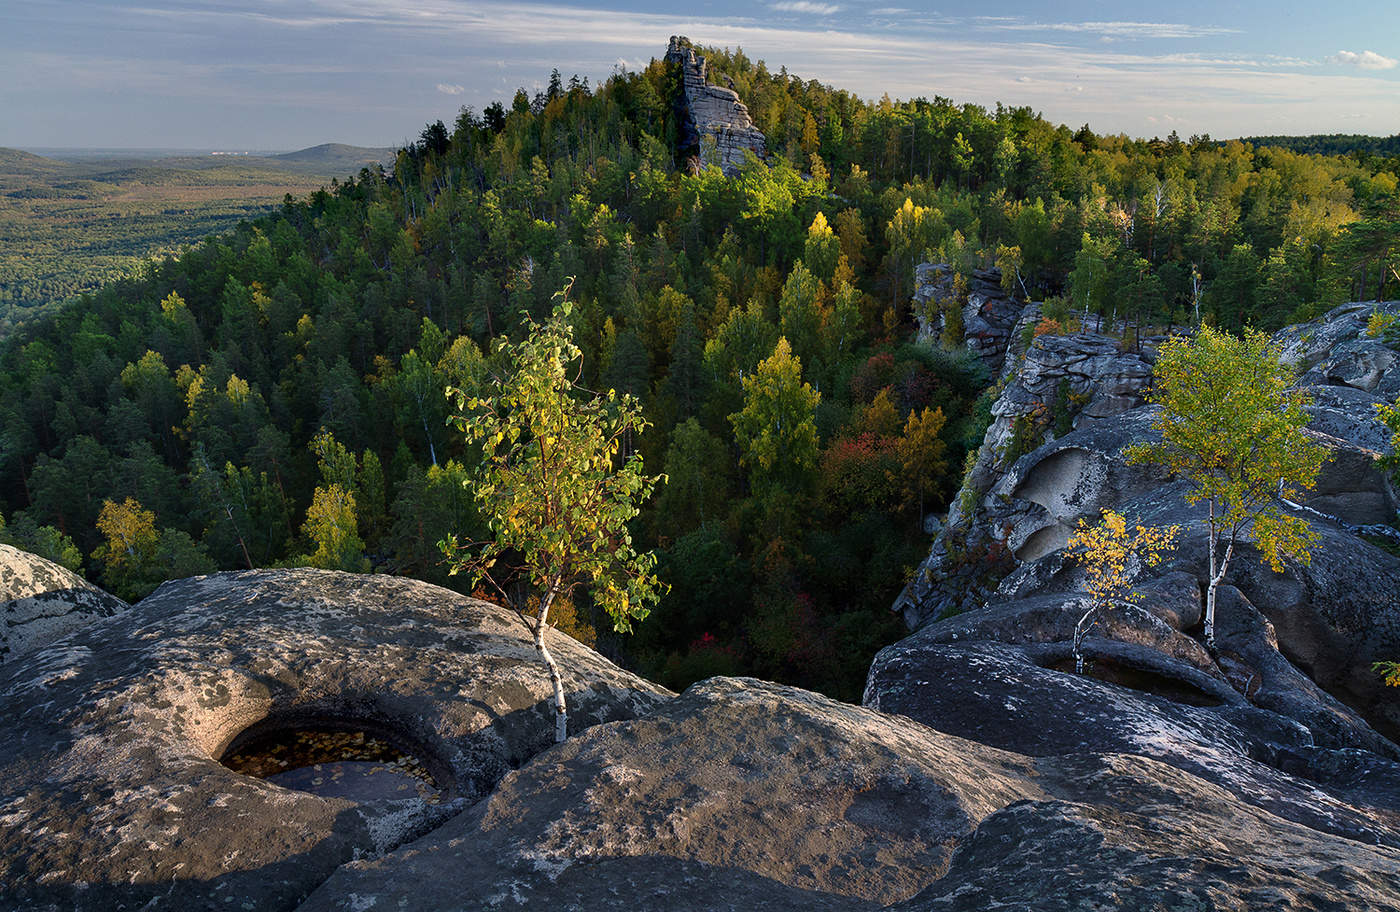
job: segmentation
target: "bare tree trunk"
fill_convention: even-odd
[[[1088,623],[1100,608],[1098,601],[1092,599],[1089,609],[1081,616],[1074,629],[1072,644],[1072,649],[1075,661],[1075,673],[1083,676],[1085,665],[1082,649],[1083,642],[1089,631],[1097,622],[1096,618],[1093,623]]]
[[[548,669],[553,691],[553,697],[555,705],[555,743],[563,743],[567,738],[567,710],[561,674],[555,661],[546,646],[544,640],[544,632],[547,626],[548,611],[558,591],[560,580],[556,577],[541,601],[538,617],[534,626],[534,646]]]

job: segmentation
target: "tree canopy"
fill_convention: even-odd
[[[1248,329],[1242,338],[1204,326],[1192,336],[1175,336],[1163,345],[1154,368],[1154,386],[1148,398],[1162,409],[1153,426],[1162,433],[1161,443],[1137,446],[1129,450],[1129,462],[1155,462],[1189,482],[1188,503],[1205,502],[1210,564],[1204,629],[1207,643],[1214,648],[1215,597],[1239,541],[1246,533],[1274,570],[1281,571],[1286,557],[1307,563],[1314,534],[1304,519],[1288,512],[1285,501],[1314,486],[1327,451],[1307,437],[1306,395],[1294,387],[1294,372],[1279,362],[1277,351],[1263,332]]]

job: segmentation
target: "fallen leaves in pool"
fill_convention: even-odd
[[[403,753],[384,740],[359,731],[324,731],[302,730],[279,733],[251,742],[223,761],[224,765],[237,772],[263,779],[286,788],[361,802],[390,799],[417,798],[435,804],[442,796],[431,775],[419,760]]]

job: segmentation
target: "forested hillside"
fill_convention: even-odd
[[[1350,298],[1382,296],[1397,286],[1397,162],[1360,162],[1229,143],[1132,140],[1052,125],[1025,108],[983,109],[942,99],[871,103],[729,53],[710,54],[711,76],[729,76],[773,152],[732,180],[676,152],[678,74],[659,62],[596,87],[554,76],[547,91],[429,125],[389,172],[367,171],[85,298],[7,338],[0,353],[4,536],[69,563],[129,599],[163,579],[196,571],[294,562],[401,573],[448,584],[436,542],[477,524],[462,482],[473,456],[445,425],[444,385],[477,388],[491,367],[489,339],[518,332],[525,312],[540,319],[571,276],[584,385],[635,392],[655,426],[635,442],[650,469],[670,476],[635,530],[641,546],[658,548],[670,594],[634,638],[599,645],[671,686],[719,672],[749,672],[854,698],[873,652],[901,632],[887,607],[926,548],[922,513],[942,510],[989,419],[988,375],[968,351],[914,343],[911,283],[915,263],[939,258],[965,278],[980,265],[1000,265],[1007,290],[1045,299],[1067,324],[1076,312],[1164,325],[1200,317],[1233,329],[1250,322],[1268,329]],[[589,636],[590,606],[578,604],[574,632]]]
[[[135,274],[147,262],[275,209],[289,193],[299,199],[335,177],[357,173],[372,156],[392,158],[392,151],[328,145],[272,157],[195,155],[157,158],[92,156],[61,160],[0,147],[0,335],[43,310],[109,282]]]
[[[1400,134],[1384,137],[1350,134],[1316,134],[1303,136],[1264,136],[1247,138],[1242,141],[1258,147],[1264,146],[1285,148],[1299,153],[1338,155],[1356,154],[1362,156],[1400,156]]]

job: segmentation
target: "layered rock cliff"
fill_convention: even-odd
[[[1309,324],[1284,329],[1274,337],[1311,397],[1309,434],[1330,453],[1316,487],[1294,512],[1308,519],[1319,537],[1310,560],[1274,573],[1247,542],[1231,564],[1224,653],[1215,657],[1199,648],[1199,604],[1191,618],[1174,611],[1174,622],[1149,619],[1155,608],[1107,623],[1096,645],[1105,662],[1199,687],[1201,672],[1307,727],[1315,744],[1396,753],[1389,740],[1400,736],[1400,706],[1369,666],[1400,653],[1400,558],[1377,545],[1396,540],[1397,491],[1376,462],[1389,443],[1387,430],[1375,420],[1375,407],[1400,391],[1400,358],[1364,330],[1374,308],[1400,314],[1400,303],[1346,305]],[[1185,600],[1196,604],[1209,567],[1200,520],[1204,506],[1186,504],[1184,484],[1149,466],[1127,466],[1123,451],[1130,445],[1153,439],[1155,407],[1141,405],[1151,374],[1152,344],[1141,353],[1120,350],[1116,340],[1089,334],[1038,337],[1018,360],[1013,350],[991,424],[944,531],[895,606],[918,633],[910,642],[933,642],[943,637],[1026,646],[1048,661],[1063,660],[1072,634],[1065,625],[1081,613],[1083,579],[1061,550],[1079,520],[1092,522],[1108,507],[1146,524],[1181,524],[1184,532],[1171,561],[1138,580],[1147,592],[1175,573],[1173,591],[1193,590]]]
[[[680,68],[684,101],[686,135],[682,137],[681,147],[698,147],[701,166],[718,165],[726,175],[736,176],[749,153],[762,160],[766,153],[766,137],[754,125],[747,108],[732,89],[716,86],[708,83],[706,59],[697,53],[685,36],[671,36],[665,61]]]

